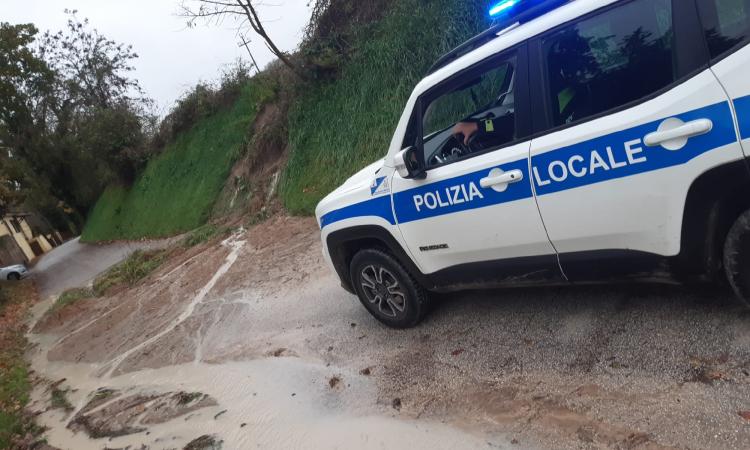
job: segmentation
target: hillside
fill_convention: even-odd
[[[153,159],[132,187],[110,186],[100,199],[90,215],[82,237],[87,241],[167,236],[197,227],[211,219],[233,212],[248,215],[253,219],[264,216],[269,203],[280,204],[293,215],[311,215],[318,201],[356,171],[384,155],[403,107],[414,86],[439,56],[489,25],[485,14],[487,1],[459,2],[448,0],[379,0],[365,8],[358,8],[349,0],[333,0],[311,29],[296,58],[325,56],[331,61],[327,75],[304,81],[295,78],[277,63],[249,81],[241,97],[233,107],[197,122],[193,128],[178,135],[157,158]],[[257,123],[253,123],[263,104],[267,107]]]
[[[232,107],[200,121],[190,130],[178,135],[175,141],[168,145],[160,155],[151,161],[132,187],[110,186],[100,198],[90,215],[82,236],[83,241],[96,241],[168,236],[195,228],[206,222],[233,164],[240,155],[248,137],[248,129],[264,101],[270,97],[270,91],[260,83],[250,83],[243,89],[239,98]]]
[[[352,55],[342,66],[338,78],[331,82],[317,84],[297,97],[290,114],[290,159],[282,181],[281,194],[285,208],[295,214],[312,214],[318,201],[358,170],[384,156],[407,99],[415,86],[438,57],[487,27],[485,1],[458,2],[447,0],[403,0],[395,2],[379,22],[353,30]]]

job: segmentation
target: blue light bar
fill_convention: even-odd
[[[498,15],[501,13],[510,9],[514,6],[519,3],[520,0],[503,0],[492,7],[489,11],[489,15],[493,17]]]

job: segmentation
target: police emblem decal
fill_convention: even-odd
[[[379,177],[374,180],[370,187],[372,196],[386,193],[390,192],[390,187],[386,177]]]

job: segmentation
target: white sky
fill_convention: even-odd
[[[180,0],[0,0],[0,22],[21,23],[33,22],[42,33],[47,30],[57,31],[64,28],[68,18],[63,9],[76,9],[78,19],[89,18],[91,26],[108,38],[126,44],[131,44],[139,57],[134,64],[136,70],[133,76],[139,80],[149,97],[155,99],[160,113],[164,114],[182,92],[200,80],[211,81],[218,77],[223,66],[234,61],[238,57],[249,60],[246,49],[239,47],[234,22],[226,21],[220,25],[202,25],[189,30],[185,25],[186,19],[176,16]],[[295,49],[301,39],[303,29],[309,19],[310,12],[307,3],[311,0],[270,0],[258,9],[269,34],[279,47],[287,51]],[[252,40],[250,48],[262,69],[273,57],[258,37],[250,35]]]

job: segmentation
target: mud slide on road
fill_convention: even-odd
[[[247,233],[241,229],[222,242],[180,251],[140,285],[105,298],[84,300],[44,317],[51,299],[35,307],[36,324],[30,339],[36,344],[31,364],[36,372],[57,383],[37,386],[32,407],[45,411],[39,417],[41,424],[50,428],[47,435],[50,445],[63,449],[140,448],[182,448],[193,440],[192,448],[388,448],[486,448],[486,440],[433,421],[400,419],[392,401],[382,401],[375,378],[360,373],[360,367],[336,363],[336,331],[325,336],[324,329],[340,329],[349,335],[356,327],[346,315],[325,310],[353,304],[323,266],[314,222],[307,219],[278,218]],[[47,409],[51,390],[66,392],[70,408]]]
[[[200,437],[190,448],[212,448],[220,440],[224,449],[267,448],[421,448],[670,449],[750,449],[750,315],[726,292],[715,289],[633,286],[528,289],[458,294],[433,298],[439,305],[421,326],[405,331],[388,330],[370,317],[354,296],[345,293],[323,262],[317,227],[312,219],[277,217],[225,240],[172,252],[169,260],[137,286],[101,299],[82,300],[39,321],[31,338],[39,344],[33,360],[34,368],[68,392],[72,410],[55,409],[41,414],[42,423],[51,427],[50,442],[61,448],[180,448]],[[37,409],[45,409],[50,393],[40,387],[35,394]]]

